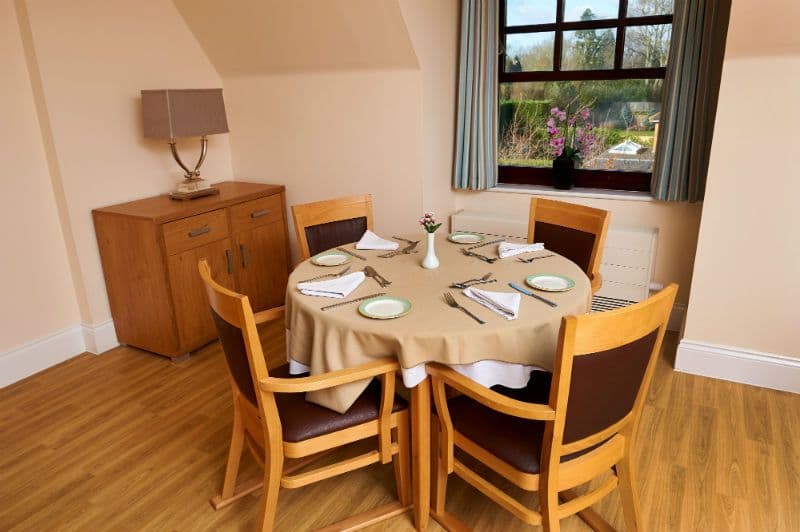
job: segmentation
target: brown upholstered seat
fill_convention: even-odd
[[[340,414],[327,408],[305,401],[305,393],[282,393],[275,396],[283,431],[283,441],[297,442],[324,435],[367,422],[378,418],[381,399],[381,391],[379,381],[373,380],[367,388],[345,414]],[[281,378],[291,378],[288,364],[270,371],[271,376]],[[391,412],[396,412],[407,408],[407,402],[396,395]]]

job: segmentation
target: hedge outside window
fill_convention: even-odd
[[[545,123],[553,106],[574,111],[584,105],[591,109],[597,142],[575,173],[575,186],[649,192],[655,148],[657,144],[663,85],[671,39],[673,0],[501,0],[499,22],[500,45],[498,131],[498,174],[500,183],[552,184],[552,163]]]

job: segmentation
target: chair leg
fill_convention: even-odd
[[[445,462],[442,458],[441,439],[439,434],[440,428],[438,418],[433,418],[431,426],[431,445],[433,461],[432,490],[432,509],[434,513],[440,515],[445,513],[445,507],[447,487],[448,475]]]
[[[403,506],[411,505],[411,493],[412,487],[411,482],[410,439],[408,422],[408,418],[401,418],[396,429],[396,436],[399,448],[398,452],[393,458],[394,469],[398,498]]]
[[[540,477],[539,494],[543,532],[560,532],[559,507],[559,494],[557,488],[557,478],[552,473],[552,469],[546,468],[542,473]]]
[[[272,531],[277,508],[278,497],[283,469],[283,458],[282,453],[277,456],[266,456],[265,460],[262,504],[257,529],[263,532],[268,532]]]
[[[627,532],[638,532],[641,528],[642,523],[639,502],[638,491],[634,469],[630,452],[626,452],[626,454],[617,465],[616,470],[619,480],[618,484],[626,527]]]
[[[220,494],[215,496],[211,499],[211,503],[216,511],[230,504],[236,500],[260,488],[261,481],[247,482],[236,491],[236,482],[244,445],[245,433],[244,428],[239,409],[235,405],[234,412],[232,434],[223,482],[222,490]]]

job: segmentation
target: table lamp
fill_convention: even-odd
[[[183,200],[220,193],[213,187],[205,180],[200,178],[200,168],[204,161],[207,153],[208,135],[225,133],[229,131],[221,89],[162,89],[162,90],[141,90],[144,133],[145,138],[157,138],[168,139],[172,155],[184,172],[185,178],[170,195],[174,199]],[[201,136],[201,150],[199,158],[193,170],[186,166],[179,156],[176,146],[176,137],[196,137]]]

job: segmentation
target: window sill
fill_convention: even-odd
[[[569,190],[558,190],[552,187],[537,185],[526,185],[502,183],[486,191],[491,192],[530,194],[540,196],[588,198],[611,200],[640,201],[655,201],[652,195],[647,192],[613,190],[586,188],[576,188]]]

